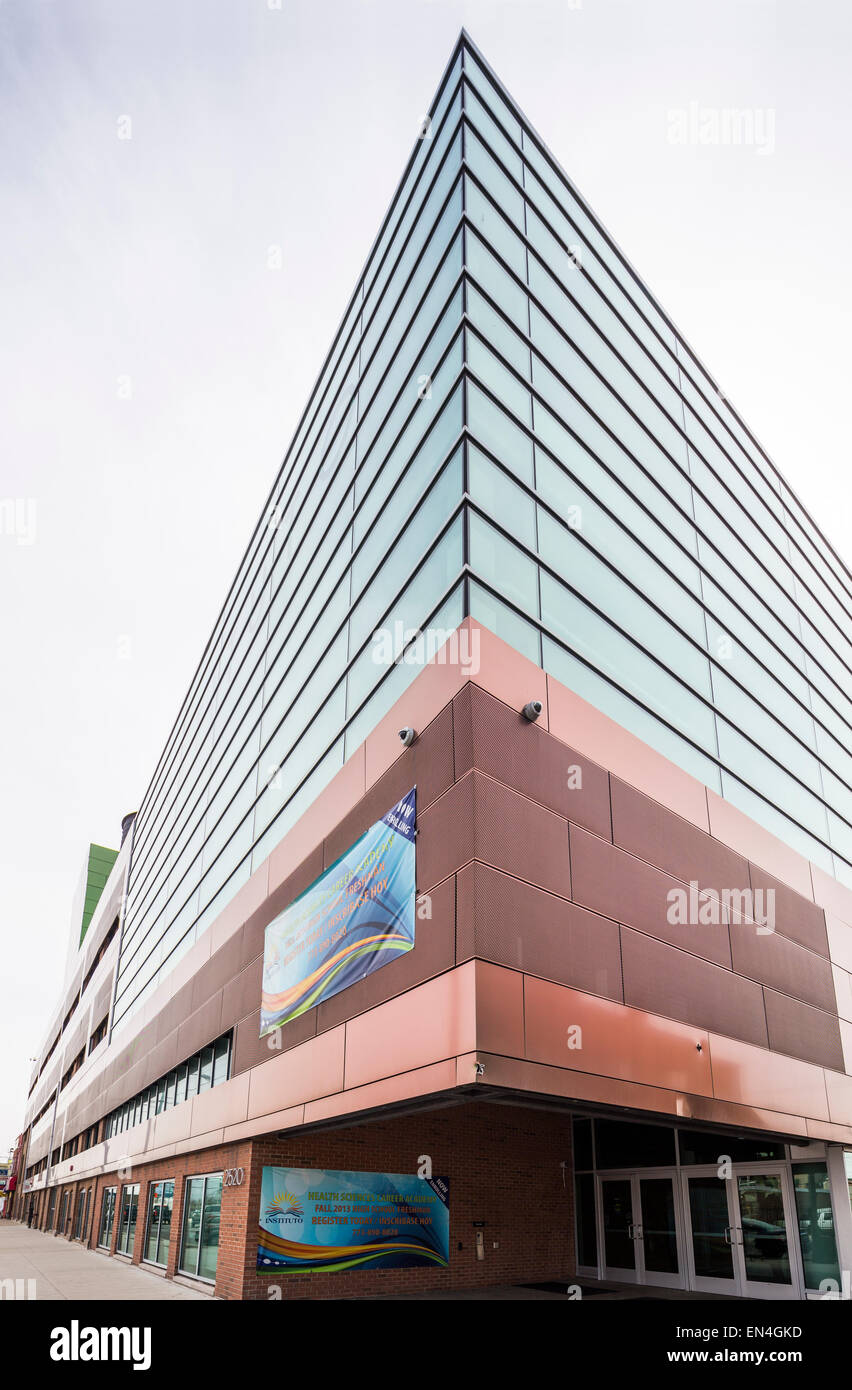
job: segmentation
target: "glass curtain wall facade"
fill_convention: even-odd
[[[468,614],[838,878],[852,886],[852,578],[465,37],[453,56],[137,816],[113,1022],[120,1029],[263,860],[412,680],[418,663],[398,658],[419,629],[450,631]]]

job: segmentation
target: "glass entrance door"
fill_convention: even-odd
[[[741,1260],[742,1294],[765,1298],[799,1298],[796,1226],[786,1171],[774,1172],[745,1173],[736,1171],[736,1196],[738,1211],[736,1250]]]
[[[631,1177],[600,1180],[601,1196],[604,1277],[630,1282],[637,1282],[638,1277],[633,1198],[633,1181]]]
[[[680,1201],[675,1172],[658,1170],[625,1176],[600,1179],[602,1225],[603,1277],[626,1282],[638,1282],[670,1287],[685,1287],[685,1279],[680,1216]]]
[[[734,1164],[731,1178],[719,1178],[717,1169],[683,1171],[685,1203],[690,1229],[690,1284],[695,1290],[767,1299],[801,1298],[801,1279],[792,1196],[784,1165],[767,1165],[758,1171]]]

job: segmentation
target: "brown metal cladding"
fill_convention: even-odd
[[[687,883],[695,879],[701,887],[711,887],[717,890],[747,888],[749,884],[748,864],[746,860],[694,825],[614,776],[612,780],[612,807],[613,839],[616,844]]]
[[[617,924],[513,877],[476,862],[459,871],[458,880],[457,960],[462,961],[473,957],[488,960],[610,998],[622,1000],[621,957]]]
[[[358,837],[383,816],[416,784],[418,816],[448,790],[454,783],[453,715],[452,705],[447,705],[418,736],[404,757],[399,758],[369,789],[359,804],[342,819],[324,840],[324,866],[328,866],[345,853]]]
[[[573,825],[570,829],[573,893],[574,900],[602,915],[631,926],[720,965],[731,967],[731,956],[727,924],[701,925],[682,925],[667,921],[668,892],[685,887],[671,876]]]
[[[752,891],[774,891],[775,930],[822,956],[829,957],[829,950],[824,910],[756,865],[750,863],[749,868]]]
[[[524,980],[525,1004],[526,1055],[529,1059],[580,1071],[710,1096],[713,1092],[708,1035],[704,1029],[653,1016],[649,1013],[525,975]]]
[[[470,775],[474,785],[474,854],[477,859],[563,897],[570,897],[570,879],[568,825],[564,819],[477,771]]]
[[[623,926],[621,936],[625,1003],[655,1013],[700,1025],[710,1031],[718,1031],[757,1045],[769,1046],[762,986],[726,969]]]
[[[236,1075],[275,1056],[278,1051],[285,1052],[316,1035],[316,1010],[311,1010],[276,1029],[275,1046],[271,1046],[269,1037],[260,1037],[260,1010],[258,1006],[252,1014],[241,1020],[236,1027],[232,1073]]]
[[[606,838],[610,838],[609,776],[604,769],[553,737],[537,723],[531,723],[520,713],[474,685],[467,697],[470,719],[469,733],[466,719],[459,718],[457,766],[461,759],[469,759],[471,765],[534,801]],[[461,707],[464,696],[460,694],[453,703]]]
[[[755,926],[746,922],[732,922],[730,930],[734,969],[739,973],[761,982],[780,992],[836,1014],[836,1004],[833,979],[830,962],[785,937],[773,932],[759,934]]]
[[[770,1046],[775,1049],[835,1070],[843,1071],[843,1054],[838,1019],[830,1014],[767,988],[765,994]]]

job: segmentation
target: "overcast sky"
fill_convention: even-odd
[[[3,963],[0,991],[0,1151],[20,1130],[31,1058],[39,1049],[63,974],[72,900],[89,841],[117,847],[122,815],[137,806],[462,24],[849,563],[850,176],[852,8],[843,0],[712,0],[81,0],[0,0],[0,499],[22,499],[17,525],[0,530],[3,642],[0,862]],[[689,108],[756,112],[759,145],[672,144],[672,112]],[[267,269],[269,247],[281,247],[281,269]]]

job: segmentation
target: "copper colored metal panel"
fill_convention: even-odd
[[[475,644],[469,647],[466,639],[456,635],[454,650],[451,642],[446,643],[433,662],[428,663],[367,738],[364,745],[366,782],[368,788],[383,775],[405,753],[397,734],[400,728],[410,726],[417,730],[424,729],[441,709],[448,704],[470,677],[473,668],[461,659],[475,650]],[[467,629],[472,625],[468,618],[460,627]]]
[[[155,1043],[163,1041],[191,1013],[191,1003],[194,983],[190,981],[177,991],[172,1000],[167,1003],[150,1026],[149,1043],[152,1038]]]
[[[471,775],[474,785],[474,854],[477,859],[559,895],[570,898],[569,840],[567,822],[555,814],[484,775],[475,772]]]
[[[415,1069],[473,1049],[475,1045],[475,981],[473,964],[469,963],[417,987],[349,1021],[346,1025],[346,1088],[363,1085],[398,1073]]]
[[[480,1048],[475,1055],[458,1057],[458,1084],[469,1084],[473,1073],[473,1064],[477,1061],[485,1064],[485,1071],[476,1081],[477,1093],[481,1090],[483,1099],[488,1099],[488,1091],[494,1088],[503,1088],[565,1098],[567,1102],[584,1101],[655,1113],[671,1118],[679,1113],[679,1095],[674,1091],[613,1078],[489,1053]]]
[[[829,953],[825,914],[823,909],[756,865],[749,864],[751,888],[755,892],[774,893],[775,930],[815,952],[827,957]]]
[[[837,1124],[852,1125],[852,1077],[830,1070],[824,1073],[828,1100],[829,1118],[831,1122]]]
[[[610,838],[609,775],[605,770],[556,738],[537,722],[531,723],[516,709],[509,707],[474,685],[470,689],[472,722],[471,753],[474,767],[560,815],[578,823],[606,838]]]
[[[817,1140],[826,1140],[837,1143],[848,1144],[852,1143],[852,1126],[838,1125],[808,1120],[807,1125],[808,1137]]]
[[[669,1089],[712,1095],[710,1058],[707,1034],[701,1029],[678,1023],[604,999],[525,976],[526,1053],[529,1059]]]
[[[815,901],[846,924],[852,924],[852,890],[828,875],[815,865],[811,865],[811,876]]]
[[[829,945],[830,957],[833,963],[852,973],[852,925],[839,918],[830,912],[826,912],[826,922]]]
[[[457,939],[458,960],[474,957],[485,959],[581,989],[622,1000],[621,955],[617,924],[513,877],[476,862],[458,874],[459,917]]]
[[[688,893],[683,884],[671,876],[573,825],[570,829],[573,897],[575,901],[604,916],[612,918],[720,965],[730,967],[731,957],[727,923],[691,924],[669,919],[673,908],[671,893],[687,894],[684,904],[688,916],[690,909]]]
[[[733,922],[730,929],[734,969],[739,973],[760,981],[779,991],[836,1014],[836,1005],[830,962],[776,932],[759,934],[757,928],[747,922]]]
[[[241,931],[239,928],[205,963],[192,982],[191,1010],[195,1011],[210,998],[238,976],[241,965]]]
[[[221,1025],[222,991],[220,990],[179,1026],[177,1037],[177,1045],[173,1059],[164,1067],[160,1068],[161,1073],[168,1070],[172,1065],[192,1055],[195,1051],[216,1039],[222,1030]]]
[[[361,1087],[354,1088],[308,1103],[304,1111],[304,1123],[308,1124],[365,1109],[397,1103],[401,1101],[443,1092],[456,1086],[456,1072],[454,1058]]]
[[[369,789],[366,795],[326,836],[324,851],[325,868],[335,862],[374,823],[382,817],[416,784],[418,817],[431,804],[454,784],[454,772],[452,707],[448,704],[419,735],[415,742]]]
[[[768,1046],[768,1036],[761,985],[670,945],[624,927],[621,932],[624,979],[624,1003],[693,1024],[711,1031],[718,1031],[758,1045]]]
[[[471,669],[471,678],[479,686],[512,708],[520,710],[528,701],[539,700],[543,706],[539,721],[543,727],[549,727],[547,679],[542,669],[507,644],[488,629],[479,627],[477,659]],[[472,630],[478,626],[473,620],[469,620]]]
[[[266,900],[269,890],[269,860],[267,859],[259,866],[210,926],[211,942],[211,957],[239,931],[247,920]]]
[[[244,966],[263,953],[266,926],[313,882],[323,871],[322,846],[320,842],[289,875],[278,883],[264,902],[247,921],[242,931],[240,965]]]
[[[775,1050],[839,1071],[844,1069],[842,1045],[837,1017],[783,994],[766,988],[765,993],[770,1046]]]
[[[247,1111],[251,1077],[248,1072],[231,1078],[225,1083],[209,1089],[193,1098],[191,1104],[192,1114],[191,1133],[204,1133],[213,1129],[243,1122],[248,1118]]]
[[[415,919],[415,947],[317,1006],[318,1031],[322,1031],[371,1008],[377,1004],[451,968],[454,964],[455,916],[455,880],[451,877],[428,891],[428,902],[422,897],[418,899],[418,911],[431,910],[431,917]]]
[[[452,702],[453,722],[454,760],[455,779],[458,780],[471,770],[474,764],[473,753],[473,735],[472,692],[474,688],[469,681],[456,696]]]
[[[719,1099],[745,1105],[823,1120],[829,1119],[824,1072],[820,1067],[713,1033],[710,1039],[713,1073],[713,1093]]]
[[[344,1030],[342,1026],[311,1039],[283,1055],[275,1056],[269,1061],[253,1069],[250,1075],[247,1119],[292,1106],[341,1090],[343,1086]]]
[[[811,869],[810,862],[712,790],[708,789],[707,796],[711,834],[717,839],[807,897],[812,896]]]
[[[231,1027],[240,1020],[256,1013],[261,998],[263,962],[262,956],[258,956],[224,987],[223,991],[222,1020],[223,1030]]]
[[[614,842],[629,852],[670,873],[684,882],[697,881],[700,887],[739,889],[749,888],[748,862],[680,816],[674,814],[663,805],[613,777],[612,782],[612,817]]]
[[[418,830],[416,844],[417,885],[426,887],[441,882],[474,857],[474,774],[468,774],[433,805],[418,815]]]
[[[600,765],[703,829],[709,829],[706,787],[579,696],[548,675],[549,727],[556,737],[581,750]]]
[[[253,1013],[239,1022],[236,1028],[232,1072],[237,1074],[266,1061],[279,1051],[288,1051],[316,1035],[316,1010],[308,1011],[277,1029],[274,1036],[260,1037],[260,1010],[258,1006]]]
[[[521,973],[477,960],[475,965],[476,1011],[476,1047],[511,1056],[524,1056],[524,1000],[523,977]]]
[[[808,1122],[805,1117],[773,1110],[762,1109],[704,1097],[686,1096],[681,1098],[681,1106],[679,1113],[682,1117],[740,1128],[754,1128],[794,1137],[808,1136]]]

